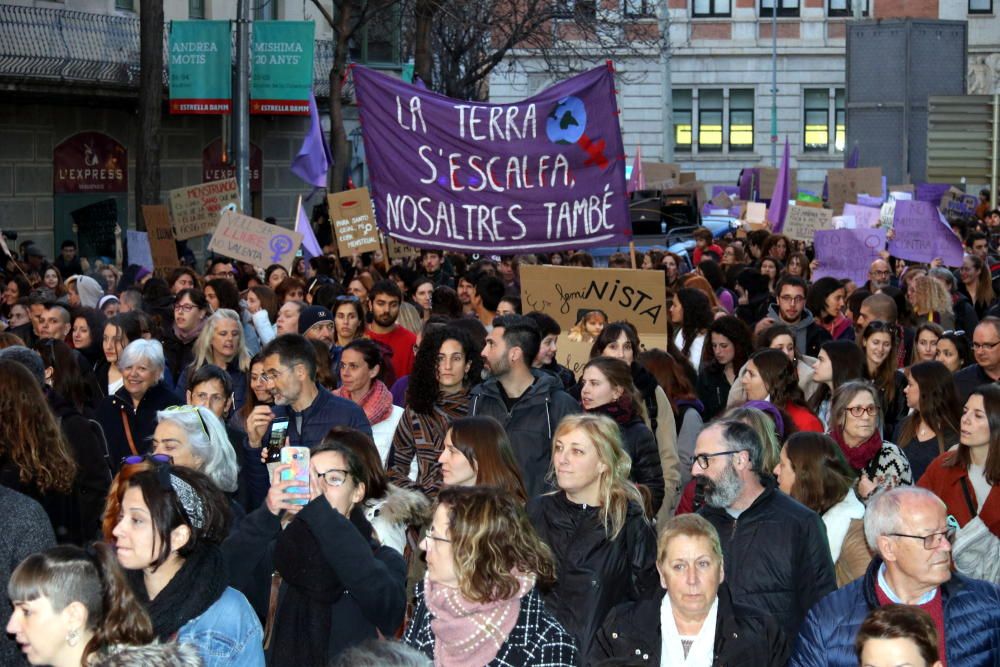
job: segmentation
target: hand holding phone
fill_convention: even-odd
[[[264,436],[267,432],[268,427],[272,422],[277,421],[270,407],[266,405],[258,405],[251,412],[246,421],[246,431],[248,435],[249,444],[253,447],[257,448],[267,444],[263,440]],[[287,418],[283,418],[285,421],[285,428],[287,431]]]

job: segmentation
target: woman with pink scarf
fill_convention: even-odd
[[[387,387],[386,374],[391,372],[391,367],[384,359],[381,345],[369,339],[361,338],[350,342],[341,352],[340,365],[341,387],[334,392],[337,396],[353,401],[363,409],[372,427],[373,438],[384,468],[396,429],[404,411],[403,407],[393,405],[391,393]]]
[[[489,487],[445,487],[439,492],[433,518],[422,544],[426,553],[427,573],[416,589],[416,606],[403,640],[433,658],[436,667],[539,667],[574,667],[581,662],[574,639],[545,608],[535,585],[553,582],[557,573],[552,553],[537,535],[518,501],[500,489]]]

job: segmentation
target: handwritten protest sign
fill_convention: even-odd
[[[788,207],[784,224],[783,233],[791,238],[811,242],[817,230],[833,228],[832,211],[827,209],[795,205]]]
[[[942,213],[956,217],[970,217],[974,215],[978,200],[974,195],[966,194],[957,188],[951,187],[948,191],[943,194],[939,206]]]
[[[848,203],[844,205],[843,216],[854,216],[857,228],[874,228],[879,226],[880,216],[880,209],[871,207],[862,206],[855,204]]]
[[[379,250],[381,246],[368,188],[358,188],[327,196],[330,219],[338,246],[338,254],[342,257],[350,257],[355,253],[359,254]]]
[[[128,263],[144,267],[152,271],[154,267],[148,240],[147,232],[143,232],[131,230],[126,230],[126,242]]]
[[[779,175],[779,169],[771,167],[756,167],[757,179],[757,185],[758,195],[760,199],[770,200]],[[789,186],[788,193],[794,193],[798,191],[797,178],[797,169],[789,169]]]
[[[934,206],[927,201],[895,201],[893,220],[894,237],[889,243],[888,249],[891,255],[912,261],[923,262],[930,262],[936,258],[941,258],[946,266],[955,267],[962,265],[963,255],[962,241],[955,235]]]
[[[828,170],[828,204],[835,214],[840,214],[845,203],[858,203],[857,197],[860,193],[879,197],[883,192],[881,168],[874,167],[872,168],[838,169]]]
[[[290,272],[295,255],[302,241],[302,235],[297,232],[279,227],[251,217],[227,210],[222,215],[208,246],[210,251],[262,268],[275,264],[281,264]]]
[[[150,247],[151,259],[155,268],[170,268],[180,266],[173,230],[170,220],[168,207],[164,205],[142,205],[142,213],[148,235],[147,239]]]
[[[599,309],[606,314],[609,322],[624,320],[631,322],[640,334],[665,332],[666,323],[665,289],[662,275],[657,272],[623,269],[607,269],[522,265],[520,274],[522,300],[525,311],[536,310],[549,314],[567,330],[576,324],[577,313],[582,309]]]
[[[228,204],[235,202],[238,206],[239,195],[237,182],[234,178],[181,188],[170,191],[170,209],[176,240],[183,240],[211,233],[218,222],[221,209]]]
[[[614,73],[604,65],[558,84],[522,102],[511,104],[480,104],[451,99],[357,65],[353,71],[373,196],[381,230],[412,246],[469,252],[518,253],[627,244],[630,232],[622,143],[616,108]]]
[[[578,380],[581,376],[584,368],[590,359],[590,353],[593,342],[573,341],[568,338],[568,331],[564,330],[557,339],[557,350],[555,358],[558,363],[572,371]],[[664,334],[643,333],[640,343],[643,350],[654,349],[666,350],[668,337]],[[640,352],[636,351],[636,356]]]
[[[390,259],[403,259],[416,257],[420,255],[420,250],[411,246],[400,242],[390,237],[385,237],[386,245],[386,249]]]
[[[871,262],[878,258],[886,243],[886,229],[837,229],[817,231],[814,238],[815,255],[819,265],[812,275],[814,280],[828,276],[840,279],[849,279],[860,285],[866,281]]]

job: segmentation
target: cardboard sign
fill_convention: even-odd
[[[943,194],[939,206],[942,213],[956,217],[972,217],[975,213],[975,209],[978,204],[977,196],[966,194],[957,188],[951,187],[948,191]]]
[[[568,338],[568,331],[564,330],[559,336],[557,342],[557,350],[555,358],[557,362],[572,371],[577,380],[581,377],[584,368],[590,359],[590,352],[594,343],[590,342],[573,341]],[[667,334],[656,334],[648,333],[641,335],[640,344],[642,349],[635,352],[636,356],[640,351],[652,349],[658,349],[667,350]]]
[[[115,257],[116,243],[115,230],[118,224],[118,215],[117,200],[109,198],[72,211],[70,215],[73,219],[78,237],[79,256],[84,257]]]
[[[154,268],[147,232],[143,232],[131,230],[127,230],[126,235],[128,264],[132,264],[144,267],[152,271]]]
[[[857,195],[862,194],[880,196],[883,192],[881,167],[873,168],[839,169],[832,169],[827,171],[829,197],[828,202],[832,212],[839,215],[842,211],[845,203],[858,203]]]
[[[748,202],[746,205],[745,216],[744,218],[748,226],[752,229],[761,229],[766,228],[766,218],[767,208],[764,203],[754,202]]]
[[[788,207],[784,224],[783,233],[793,239],[812,241],[817,230],[833,229],[832,216],[833,212],[829,209],[795,205]]]
[[[962,242],[943,219],[939,211],[928,202],[900,200],[895,202],[893,218],[894,238],[889,242],[888,251],[894,256],[917,262],[930,262],[937,258],[941,258],[945,266],[956,267],[962,264],[964,253]]]
[[[819,265],[812,275],[813,280],[828,276],[840,279],[849,279],[860,285],[866,281],[871,262],[878,258],[886,243],[886,229],[838,229],[817,231],[814,238],[815,254]]]
[[[732,205],[732,200],[728,193],[724,192],[718,192],[712,198],[710,202],[714,208],[721,209],[729,209]]]
[[[419,249],[396,240],[390,237],[385,237],[387,252],[390,259],[396,259],[403,260],[418,257],[420,253]]]
[[[167,206],[163,205],[142,205],[142,212],[147,232],[147,238],[154,268],[171,268],[181,266],[177,253],[176,244]]]
[[[219,221],[219,215],[222,208],[232,202],[239,206],[239,193],[236,179],[232,178],[219,181],[181,188],[170,191],[170,207],[175,236],[178,241],[212,233]]]
[[[648,189],[673,187],[680,183],[680,165],[657,162],[647,162],[643,161],[642,167]]]
[[[779,168],[767,167],[757,167],[758,179],[758,197],[761,199],[770,200],[773,194],[774,188],[777,182],[779,172]],[[790,193],[798,192],[797,181],[797,169],[789,169],[789,179],[790,187],[788,191]]]
[[[555,318],[566,331],[575,325],[578,311],[599,309],[605,313],[609,322],[630,321],[641,335],[665,333],[667,316],[664,281],[661,272],[624,269],[605,269],[524,265],[520,269],[523,310],[544,312]]]
[[[290,274],[296,253],[302,242],[302,234],[254,218],[227,210],[223,214],[208,246],[209,250],[233,259],[246,262],[258,268],[265,268],[273,264],[281,264]]]
[[[373,209],[368,189],[364,187],[328,195],[329,216],[337,241],[339,257],[348,257],[366,252],[372,252],[380,249],[380,242]]]
[[[858,228],[875,228],[879,226],[880,220],[880,209],[876,208],[847,203],[849,204],[845,204],[843,213],[845,217],[854,217]]]

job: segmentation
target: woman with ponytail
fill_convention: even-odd
[[[86,549],[65,545],[30,555],[17,566],[8,583],[8,595],[13,604],[13,612],[5,631],[15,637],[29,663],[49,665],[53,667],[85,667],[99,662],[105,657],[129,646],[149,644],[154,638],[152,622],[132,593],[110,546],[96,543]]]

